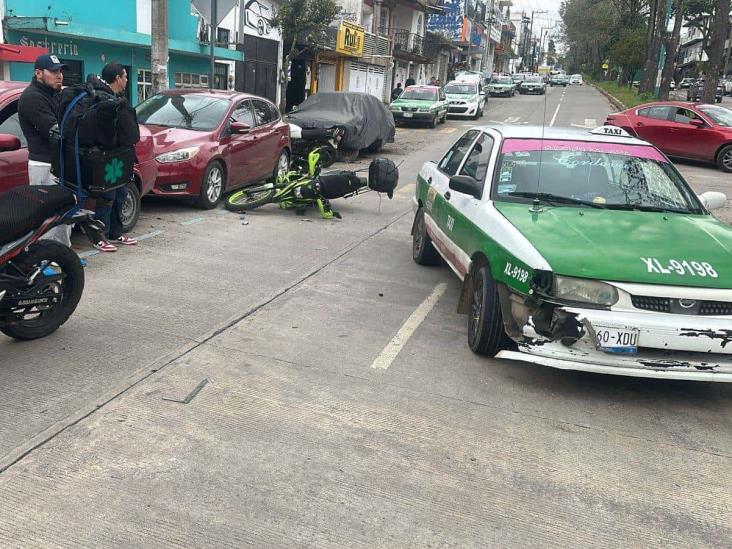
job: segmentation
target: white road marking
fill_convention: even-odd
[[[136,237],[135,236],[136,240],[141,241],[157,236],[163,233],[163,231],[161,230],[154,230],[152,231]]]
[[[404,323],[397,333],[382,351],[372,364],[370,368],[386,370],[398,355],[412,335],[425,319],[440,298],[444,293],[447,287],[447,283],[441,283],[436,286],[432,292],[417,308]]]
[[[566,93],[566,88],[563,92],[553,116],[550,122],[549,127],[553,127],[554,124],[560,108],[561,107],[561,103]]]
[[[504,122],[508,124],[514,124],[520,121],[520,117],[515,116],[511,116],[511,117],[506,118]]]
[[[184,225],[191,225],[199,223],[205,220],[204,219],[203,217],[196,217],[191,219],[184,221],[179,224]]]

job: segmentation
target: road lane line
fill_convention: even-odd
[[[554,124],[560,108],[561,106],[562,100],[564,99],[566,92],[566,87],[560,98],[560,99],[549,125],[552,128]]]
[[[141,241],[163,234],[163,230],[154,230],[152,231],[139,236],[135,237],[136,240]]]
[[[391,364],[406,344],[410,338],[432,310],[439,299],[444,293],[447,287],[447,283],[441,283],[436,286],[432,292],[417,308],[404,323],[397,333],[382,351],[372,364],[370,368],[387,370]]]
[[[179,224],[184,225],[191,225],[199,223],[205,220],[205,218],[201,217],[197,217],[182,222]]]

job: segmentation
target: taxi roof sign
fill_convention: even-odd
[[[597,128],[593,129],[590,133],[598,135],[606,135],[616,137],[623,137],[632,138],[632,136],[622,128],[615,126],[605,125]]]

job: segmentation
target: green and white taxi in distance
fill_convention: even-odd
[[[448,112],[449,116],[470,117],[476,120],[483,116],[483,112],[485,105],[485,94],[483,93],[479,82],[473,81],[450,81],[443,89],[449,103]]]
[[[390,109],[396,123],[403,122],[428,122],[431,128],[435,128],[438,122],[444,123],[447,117],[448,109],[448,102],[445,94],[439,86],[408,86],[397,99],[390,104]]]
[[[445,261],[464,283],[457,311],[468,314],[468,343],[473,352],[560,368],[623,375],[677,379],[732,381],[732,228],[713,217],[708,210],[727,204],[723,193],[696,195],[668,159],[658,149],[614,127],[602,127],[592,131],[522,126],[490,127],[474,127],[461,136],[439,162],[427,162],[418,174],[413,230],[413,259],[422,266]]]

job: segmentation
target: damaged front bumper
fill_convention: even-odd
[[[585,334],[570,346],[557,341],[552,341],[537,334],[529,323],[523,329],[523,339],[518,345],[519,351],[501,351],[496,357],[535,363],[551,367],[627,376],[690,380],[732,382],[732,317],[711,317],[628,311],[599,310],[562,307],[562,311],[573,317],[585,327]],[[633,354],[607,352],[599,349],[595,334],[595,327],[633,328],[638,331],[637,352]]]

